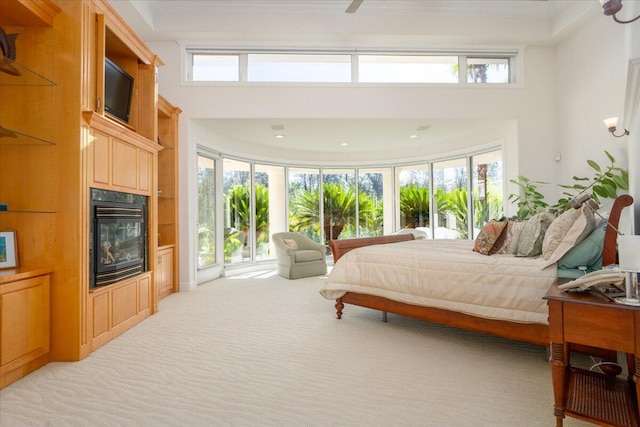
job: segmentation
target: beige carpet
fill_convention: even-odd
[[[323,277],[287,281],[269,272],[220,279],[188,292],[171,295],[160,302],[158,313],[78,363],[51,363],[0,392],[0,426],[450,426],[554,426],[551,375],[544,348],[448,328],[389,314],[389,323],[382,323],[379,312],[347,305],[343,320],[336,320],[332,303],[318,294]],[[569,427],[590,425],[568,417],[564,424]]]

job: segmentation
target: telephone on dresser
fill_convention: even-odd
[[[625,272],[615,269],[604,269],[589,273],[577,279],[558,286],[560,290],[579,288],[586,290],[597,285],[610,285],[621,281],[625,279]]]

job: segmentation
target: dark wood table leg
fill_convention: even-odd
[[[556,427],[562,427],[565,414],[565,404],[566,398],[565,393],[566,389],[565,385],[567,380],[567,374],[569,367],[567,359],[568,351],[565,345],[556,343],[551,343],[551,353],[550,362],[552,369],[552,376],[554,392],[554,414],[556,418]]]
[[[629,386],[633,387],[633,383],[635,383],[635,394],[637,407],[636,408],[640,414],[640,355],[636,354],[627,353],[627,363],[628,367],[629,381],[632,382]]]

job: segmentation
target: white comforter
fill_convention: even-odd
[[[415,240],[403,242],[369,246],[352,250],[341,257],[333,268],[320,292],[326,299],[336,299],[348,292],[374,295],[409,304],[440,308],[487,318],[527,323],[547,324],[547,305],[543,297],[556,279],[556,263],[541,270],[537,263],[537,258],[516,257],[512,255],[482,255],[472,250],[474,242],[469,240],[444,240]]]

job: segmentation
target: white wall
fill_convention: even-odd
[[[624,113],[629,57],[625,34],[630,25],[617,24],[610,18],[599,15],[558,44],[556,51],[557,82],[557,97],[559,151],[562,155],[561,172],[557,182],[570,185],[574,183],[572,179],[573,175],[591,177],[595,172],[585,163],[588,158],[604,166],[610,164],[604,152],[608,151],[616,160],[616,166],[629,168],[629,164],[626,144],[629,138],[615,138],[609,134],[603,122],[605,118],[616,116],[622,117]],[[611,201],[604,201],[602,211],[606,211],[611,205]],[[623,230],[629,228],[629,221],[623,217]]]
[[[640,103],[640,22],[633,25],[625,25],[625,32],[627,51],[627,56],[629,59],[629,72],[627,83],[623,124],[632,134],[626,139],[628,152],[630,181],[630,192],[639,203],[635,203],[632,222],[634,234],[640,234],[640,172],[636,166],[640,163],[640,125],[638,104]],[[634,5],[633,13],[628,16],[637,16],[640,12],[640,5],[637,1],[628,6]]]
[[[601,16],[556,46],[527,47],[524,51],[524,85],[507,88],[477,87],[464,89],[457,87],[340,87],[223,85],[198,87],[180,85],[180,46],[176,43],[150,43],[151,48],[168,64],[159,70],[159,92],[183,111],[180,124],[181,218],[190,218],[190,204],[195,203],[195,142],[210,145],[212,149],[224,152],[223,142],[209,142],[200,127],[195,138],[191,119],[208,118],[342,118],[493,119],[508,120],[511,124],[501,131],[502,135],[486,135],[470,143],[479,145],[500,139],[505,141],[505,167],[506,181],[522,174],[532,179],[557,183],[571,183],[571,176],[588,174],[587,157],[604,163],[603,150],[607,149],[618,159],[621,166],[627,166],[625,145],[612,141],[601,120],[609,116],[623,113],[627,63],[623,27]],[[194,227],[183,221],[181,225],[181,273],[181,289],[191,289],[197,282]],[[553,202],[559,191],[551,186],[542,190]],[[561,154],[562,162],[554,162],[556,152]],[[510,184],[506,194],[517,190]]]

